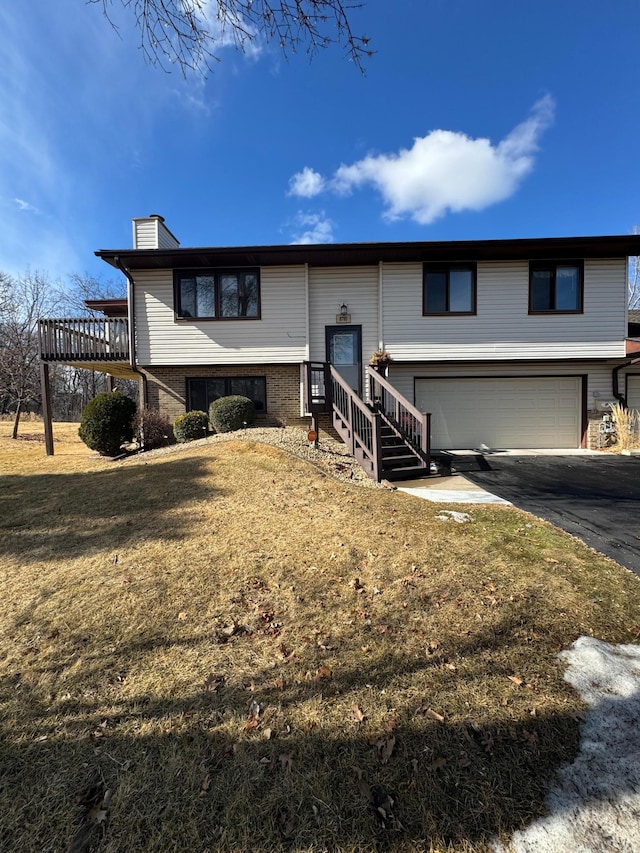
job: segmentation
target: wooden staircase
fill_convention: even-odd
[[[364,401],[349,386],[332,365],[320,362],[303,364],[303,379],[307,409],[315,418],[319,412],[331,412],[334,428],[368,475],[379,483],[383,479],[394,481],[423,477],[431,475],[431,460],[429,440],[430,415],[419,411],[394,388],[388,380],[371,367],[366,368],[369,391],[368,400]]]

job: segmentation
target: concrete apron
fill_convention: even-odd
[[[433,477],[404,481],[402,485],[398,485],[398,490],[425,500],[442,503],[493,504],[512,505],[510,502],[482,489],[459,474],[454,474],[448,477]]]
[[[454,474],[448,477],[440,478],[433,477],[406,481],[397,489],[419,498],[433,502],[452,503],[497,504],[512,506],[511,502],[504,499],[485,490],[468,480],[462,474]],[[569,449],[552,449],[492,450],[488,448],[481,449],[449,451],[454,455],[467,456],[478,454],[486,457],[497,456],[523,456],[556,455],[560,456],[575,455],[598,455],[602,451],[573,448]]]

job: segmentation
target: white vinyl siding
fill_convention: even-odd
[[[158,248],[157,230],[157,220],[151,219],[143,219],[137,220],[133,219],[133,245],[134,249],[154,249]]]
[[[571,358],[579,355],[585,358],[615,358],[624,356],[626,285],[626,258],[584,261],[584,314],[529,315],[529,266],[527,261],[509,262],[483,262],[477,264],[477,315],[426,317],[422,315],[423,264],[385,264],[383,268],[383,334],[385,346],[397,361],[444,360],[461,361],[477,359],[499,361],[508,358]]]
[[[310,360],[322,361],[326,360],[326,326],[335,326],[341,304],[346,303],[351,319],[350,325],[362,325],[362,355],[363,365],[367,364],[371,355],[378,347],[378,266],[368,267],[310,268],[309,273]]]
[[[160,218],[155,216],[151,217],[134,219],[132,224],[133,230],[133,245],[134,249],[170,249],[179,247],[179,242],[166,226]]]
[[[138,361],[143,366],[162,365],[181,365],[299,363],[305,358],[306,348],[305,321],[305,266],[289,267],[270,267],[261,269],[261,319],[215,320],[181,320],[176,322],[174,318],[173,274],[171,270],[153,271],[135,271],[136,340]]]
[[[416,379],[416,400],[418,407],[431,412],[431,440],[433,448],[454,448],[461,449],[485,447],[500,449],[533,448],[574,448],[580,446],[581,432],[581,378],[568,377],[549,377]]]

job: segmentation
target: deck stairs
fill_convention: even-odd
[[[383,480],[396,481],[425,477],[434,473],[429,445],[430,415],[419,411],[395,389],[387,379],[372,367],[367,368],[367,395],[364,400],[345,381],[332,364],[308,361],[303,367],[303,379],[307,409],[313,416],[321,412],[331,414],[333,426],[368,475],[378,482]]]

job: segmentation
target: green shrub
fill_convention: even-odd
[[[158,411],[154,409],[143,409],[138,411],[134,420],[134,430],[141,446],[148,450],[165,446],[173,441],[172,425],[168,419]]]
[[[83,410],[79,432],[79,437],[90,449],[98,451],[102,455],[113,456],[118,454],[123,443],[130,441],[133,437],[133,420],[136,410],[136,403],[130,398],[117,391],[101,393],[90,401]]]
[[[206,412],[195,410],[186,413],[177,417],[173,425],[173,432],[177,441],[181,443],[186,442],[205,437],[207,433],[208,425],[208,420]]]
[[[255,420],[255,408],[253,402],[247,397],[235,395],[220,398],[211,403],[209,410],[209,419],[216,432],[221,433],[235,431],[247,425],[253,424]]]

